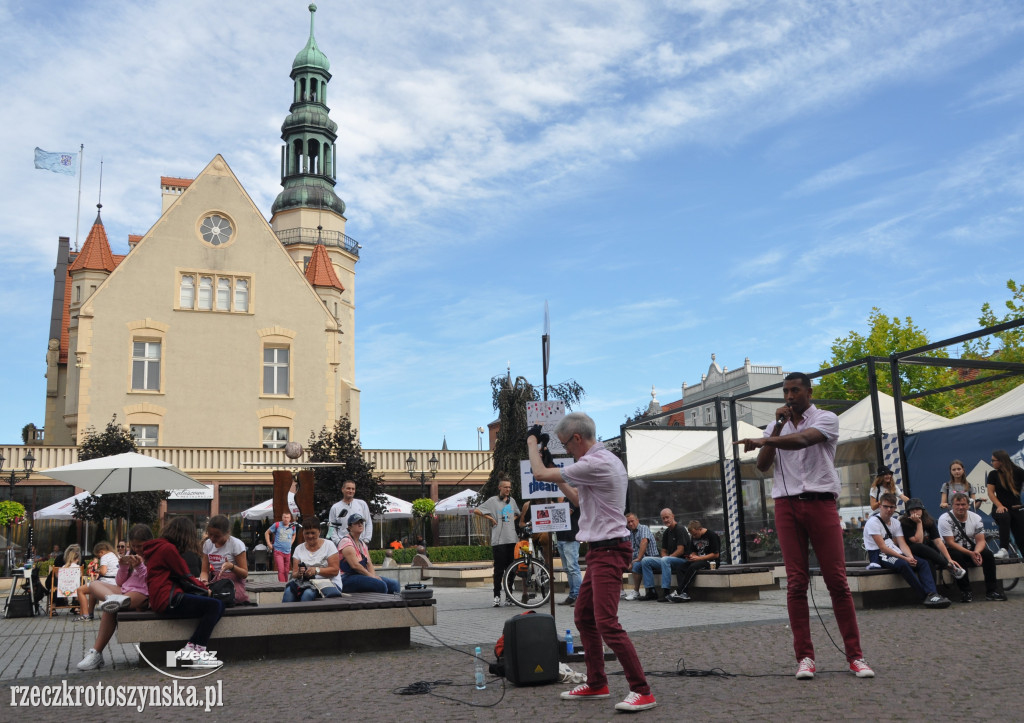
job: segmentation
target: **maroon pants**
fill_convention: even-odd
[[[842,529],[835,502],[827,500],[800,500],[792,498],[775,498],[776,527],[787,574],[787,602],[789,618],[794,640],[794,650],[798,661],[806,657],[814,660],[814,650],[810,632],[807,592],[809,581],[809,564],[808,541],[812,544],[818,559],[823,578],[830,593],[835,617],[845,645],[846,658],[850,661],[863,657],[854,605],[845,574],[845,560]]]
[[[623,572],[629,569],[632,556],[632,546],[628,540],[617,546],[588,549],[586,557],[586,571],[575,606],[574,618],[582,642],[587,670],[587,683],[593,689],[607,685],[602,641],[609,646],[622,666],[631,691],[644,695],[651,693],[632,642],[617,620],[617,611],[621,590]]]

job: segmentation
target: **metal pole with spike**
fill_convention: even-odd
[[[77,253],[79,246],[80,217],[81,195],[84,157],[84,144],[80,144],[78,175],[79,175],[78,184],[78,196],[76,212],[76,225],[75,246],[75,250]]]

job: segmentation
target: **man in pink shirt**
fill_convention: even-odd
[[[597,441],[594,422],[587,414],[573,413],[564,417],[554,431],[575,463],[560,469],[546,467],[542,460],[539,446],[541,431],[539,425],[531,429],[527,441],[533,476],[539,481],[556,483],[565,497],[580,509],[578,541],[588,543],[587,570],[578,594],[573,616],[583,645],[588,682],[560,695],[565,700],[586,700],[610,697],[604,662],[602,639],[612,649],[623,668],[631,692],[614,708],[629,712],[646,710],[657,706],[632,643],[618,621],[617,612],[623,572],[630,568],[632,547],[624,513],[627,484],[626,472],[620,460]]]
[[[776,527],[787,575],[787,604],[798,666],[796,679],[813,679],[816,668],[810,630],[807,590],[810,578],[808,542],[812,543],[832,599],[834,614],[845,644],[845,652],[851,671],[858,677],[874,677],[874,673],[863,658],[855,609],[846,578],[842,527],[836,504],[840,489],[840,479],[833,463],[838,437],[838,419],[834,413],[818,409],[811,403],[812,389],[811,380],[806,374],[795,372],[785,377],[782,389],[785,405],[776,411],[776,423],[768,425],[762,438],[737,440],[746,450],[759,449],[756,465],[763,473],[775,466],[772,495],[775,505]]]

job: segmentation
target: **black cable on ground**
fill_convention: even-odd
[[[439,694],[433,691],[434,687],[447,686],[457,687],[457,685],[448,680],[432,681],[419,681],[404,687],[393,689],[393,693],[397,695],[414,695],[427,694],[447,700],[464,704],[473,707],[494,707],[501,703],[506,693],[505,678],[500,678],[502,684],[501,695],[497,701],[485,704],[472,702]],[[476,660],[486,663],[482,657],[478,658],[475,654],[452,646],[443,641],[419,621],[410,608],[407,599],[403,598],[404,607],[419,627],[431,637],[444,647],[455,652],[468,656]]]

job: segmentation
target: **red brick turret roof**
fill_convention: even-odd
[[[314,286],[333,287],[343,291],[345,290],[337,276],[323,244],[318,244],[314,249],[305,273],[307,280]]]
[[[84,269],[94,270],[113,271],[116,265],[110,247],[101,218],[98,214],[91,230],[76,259],[69,267],[69,272]]]

